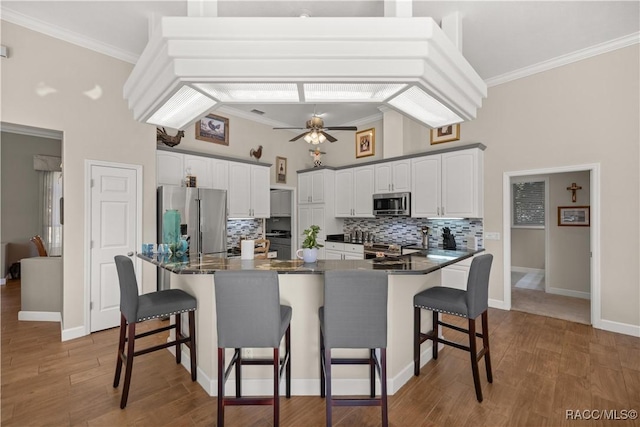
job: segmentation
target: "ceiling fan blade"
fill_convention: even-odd
[[[295,137],[288,141],[290,142],[294,142],[299,139],[306,135],[309,132],[303,132],[303,133]]]
[[[271,129],[278,130],[303,130],[306,128],[296,127],[275,127]]]
[[[327,133],[323,131],[320,132],[320,133],[325,136],[328,141],[332,143],[337,141],[337,139]]]
[[[333,130],[352,131],[357,131],[357,127],[355,126],[339,126],[335,127],[325,127],[326,130]]]

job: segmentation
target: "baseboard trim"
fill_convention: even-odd
[[[511,266],[511,271],[523,273],[545,273],[545,270],[543,269],[531,268],[527,267]]]
[[[61,322],[62,320],[60,312],[51,312],[29,311],[18,311],[18,321],[34,321],[57,322]]]
[[[614,321],[601,319],[598,325],[598,329],[601,329],[612,332],[628,335],[636,337],[640,337],[640,326],[623,323]]]
[[[504,301],[490,298],[489,300],[488,298],[488,306],[491,308],[499,309],[504,310],[510,310],[510,307],[507,307]]]
[[[80,326],[78,327],[66,329],[62,328],[61,335],[61,341],[66,341],[82,337],[86,335],[84,326]]]
[[[546,290],[547,293],[554,294],[571,297],[579,298],[589,300],[592,298],[589,292],[578,291],[559,288],[553,287],[547,287]]]

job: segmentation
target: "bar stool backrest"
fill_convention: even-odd
[[[325,347],[330,348],[387,348],[387,299],[388,295],[387,274],[383,272],[367,271],[326,271],[325,275],[324,288],[324,329]]]
[[[214,273],[218,342],[218,347],[225,348],[273,348],[278,347],[282,336],[281,329],[281,318],[278,274],[273,271],[219,271]]]
[[[474,319],[488,309],[488,290],[489,278],[493,256],[492,254],[486,254],[474,257],[470,268],[467,285],[467,308],[468,318]]]
[[[125,317],[128,323],[133,323],[137,322],[138,302],[138,288],[133,263],[129,257],[119,255],[114,257],[119,278],[120,296],[120,311]]]

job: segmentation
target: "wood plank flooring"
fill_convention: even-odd
[[[594,329],[587,325],[514,311],[509,312],[491,309],[489,315],[491,348],[494,374],[494,384],[488,384],[482,368],[484,403],[477,403],[467,353],[448,347],[441,352],[438,360],[429,363],[397,393],[390,397],[389,416],[391,426],[627,426],[640,426],[640,421],[574,421],[565,419],[565,410],[612,409],[640,409],[640,339]],[[112,387],[117,345],[117,329],[112,329],[67,342],[60,342],[60,327],[57,323],[17,321],[20,304],[19,280],[0,287],[2,332],[1,343],[1,426],[169,426],[216,425],[216,398],[208,396],[198,384],[192,383],[186,370],[176,364],[169,352],[159,351],[135,359],[128,406],[124,411],[119,409],[120,390]],[[281,399],[281,425],[286,426],[324,426],[324,399],[314,395]],[[271,409],[267,407],[230,407],[226,413],[227,426],[271,426]],[[381,424],[378,408],[338,408],[334,410],[334,426],[375,426]],[[462,334],[447,330],[447,339],[459,339]],[[459,318],[447,317],[446,321],[462,324]],[[293,355],[292,363],[304,363]]]

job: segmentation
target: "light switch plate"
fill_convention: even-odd
[[[487,240],[500,240],[500,233],[498,232],[485,232],[484,235],[484,239]]]

